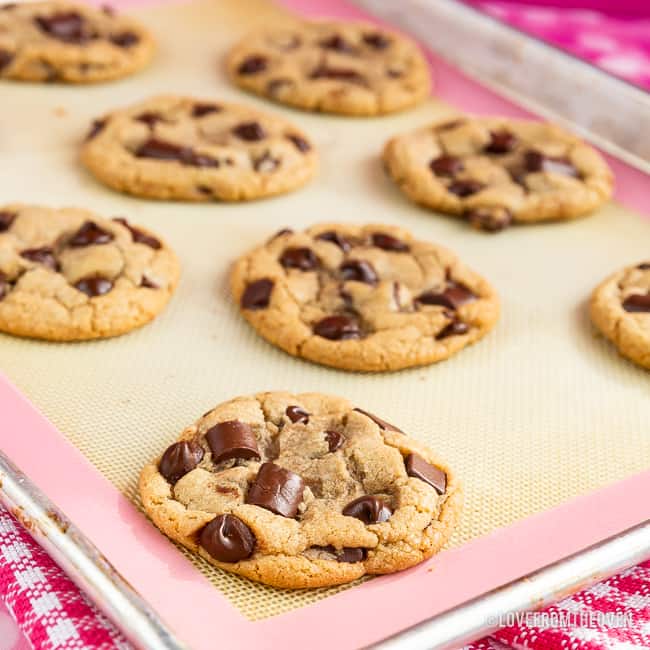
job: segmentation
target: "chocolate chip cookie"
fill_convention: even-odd
[[[85,210],[74,208],[55,209],[29,205],[14,204],[0,207],[0,331],[15,335],[58,341],[85,340],[119,335],[150,322],[166,305],[178,281],[179,265],[173,252],[153,233],[131,224],[124,218],[105,219]]]
[[[488,232],[498,232],[513,223],[526,223],[553,220],[566,220],[590,214],[610,198],[612,191],[612,174],[601,155],[576,137],[551,124],[498,118],[479,118],[461,117],[456,120],[435,124],[393,138],[384,146],[383,159],[389,173],[406,195],[412,200],[435,210],[463,217],[474,227]]]
[[[424,100],[430,92],[430,72],[421,52],[413,42],[404,37],[369,24],[316,21],[259,30],[246,36],[230,53],[227,63],[229,74],[233,82],[245,89],[278,102],[308,110],[354,115],[374,115],[395,112],[412,106]]]
[[[414,565],[436,553],[448,540],[462,508],[462,492],[452,472],[432,451],[389,423],[343,399],[315,393],[294,395],[280,391],[233,399],[209,411],[181,433],[180,438],[141,471],[140,490],[145,510],[161,531],[216,566],[270,585],[292,588],[327,586],[349,582],[367,574],[391,573]]]
[[[592,296],[590,305],[591,317],[594,324],[606,338],[613,342],[621,354],[641,366],[650,369],[650,260],[626,268],[613,274],[597,287]]]
[[[484,336],[496,323],[499,309],[497,294],[484,279],[461,263],[453,253],[435,244],[415,240],[407,231],[393,226],[375,225],[319,224],[302,233],[285,229],[235,263],[231,278],[232,293],[244,316],[261,336],[289,353],[315,362],[348,370],[367,371],[386,371],[433,363],[447,358]]]
[[[110,8],[97,9],[90,6],[55,0],[51,1],[0,5],[0,78],[31,81],[88,83],[121,78],[141,69],[149,63],[155,50],[154,40],[140,24],[127,17],[118,15]]]
[[[116,190],[148,198],[194,201],[238,201],[255,199],[288,192],[306,183],[316,173],[317,155],[313,145],[306,135],[284,119],[243,106],[170,95],[155,97],[131,107],[108,114],[92,123],[82,148],[82,160],[90,171],[102,182]]]

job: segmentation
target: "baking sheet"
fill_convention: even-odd
[[[590,289],[615,267],[646,258],[650,223],[614,204],[590,218],[572,223],[513,229],[495,238],[472,231],[460,222],[431,214],[407,202],[383,174],[377,153],[388,136],[452,113],[452,109],[435,101],[401,115],[365,120],[310,115],[268,104],[228,86],[219,64],[220,54],[250,26],[286,18],[280,10],[261,0],[237,1],[151,8],[142,14],[161,40],[161,52],[153,68],[133,79],[88,89],[7,84],[2,86],[0,176],[3,200],[82,205],[107,216],[123,216],[159,231],[178,251],[184,268],[180,287],[168,310],[149,327],[119,339],[83,344],[51,344],[0,337],[0,367],[119,490],[135,501],[138,468],[172,441],[183,427],[213,405],[232,396],[266,389],[315,390],[345,395],[432,445],[456,468],[466,484],[467,509],[451,545],[456,546],[526,516],[646,469],[650,441],[643,428],[650,414],[647,392],[648,373],[620,359],[608,344],[593,337],[584,305]],[[295,360],[262,341],[246,326],[227,296],[227,266],[232,259],[283,226],[303,227],[320,220],[397,222],[420,236],[449,246],[494,283],[503,298],[503,317],[496,331],[481,343],[444,364],[387,375],[348,374]],[[214,99],[245,101],[284,115],[312,134],[322,153],[321,174],[305,190],[284,197],[241,205],[192,205],[150,202],[118,195],[100,186],[77,165],[76,146],[92,119],[107,110],[159,92],[174,91]],[[199,562],[199,569],[250,619],[262,619],[312,602],[336,590],[281,592],[218,571]]]

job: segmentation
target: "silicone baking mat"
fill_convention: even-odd
[[[407,202],[383,173],[378,155],[387,137],[454,113],[454,109],[435,98],[414,110],[394,116],[364,120],[298,113],[247,95],[228,84],[222,69],[222,53],[251,26],[293,19],[280,8],[262,0],[220,1],[148,8],[139,12],[156,34],[162,47],[153,67],[133,79],[85,88],[3,84],[0,130],[3,145],[0,184],[4,200],[87,207],[107,216],[125,216],[158,232],[177,250],[183,265],[182,281],[169,307],[152,325],[117,339],[81,344],[52,344],[0,336],[0,368],[90,462],[126,497],[137,504],[136,484],[140,466],[167,446],[184,426],[223,399],[260,390],[318,391],[344,395],[431,445],[451,463],[466,485],[466,510],[450,546],[457,547],[497,529],[648,469],[650,455],[648,373],[619,358],[610,345],[594,337],[585,308],[590,290],[615,268],[647,258],[650,222],[613,202],[590,218],[569,223],[516,228],[495,237],[475,232],[459,221],[429,213]],[[503,312],[498,328],[481,343],[438,365],[390,374],[373,375],[345,373],[293,359],[259,339],[239,316],[227,293],[227,274],[230,261],[282,227],[302,228],[321,220],[398,223],[420,237],[445,244],[493,282],[502,296]],[[322,154],[319,177],[301,191],[280,198],[238,205],[162,203],[124,197],[100,186],[77,163],[77,147],[93,117],[159,92],[187,93],[208,99],[244,101],[284,115],[311,134]],[[263,619],[319,601],[337,590],[281,591],[261,586],[194,561],[196,566],[247,619]],[[441,88],[465,110],[514,111],[464,80],[465,93],[442,63]],[[640,177],[625,170],[623,184]]]

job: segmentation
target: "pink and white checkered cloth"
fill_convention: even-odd
[[[0,507],[0,601],[6,609],[0,605],[0,650],[109,650],[134,650],[121,633],[93,606],[54,562],[9,513]],[[549,620],[527,621],[501,629],[492,637],[469,645],[464,650],[504,650],[508,648],[538,650],[630,650],[650,648],[650,560],[589,589],[581,592],[545,610],[550,619],[553,615],[561,625],[547,628]],[[602,621],[595,617],[605,613],[613,617]],[[572,626],[563,626],[568,618]],[[15,628],[14,620],[21,632]]]

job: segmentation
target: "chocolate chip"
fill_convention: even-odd
[[[293,406],[288,406],[285,412],[288,418],[294,423],[298,423],[307,424],[309,420],[309,413],[300,407],[295,405],[291,405]]]
[[[255,535],[247,525],[236,516],[229,514],[221,514],[216,517],[205,526],[201,532],[199,540],[201,546],[215,560],[226,563],[234,563],[248,558],[253,554],[256,543]]]
[[[75,43],[80,44],[89,40],[95,36],[83,17],[77,12],[72,11],[56,13],[50,16],[37,16],[34,21],[40,28],[44,32],[53,38],[69,43]]]
[[[119,47],[128,48],[139,43],[140,39],[138,35],[133,32],[129,31],[125,31],[114,35],[111,35],[109,40],[114,44]]]
[[[324,39],[319,42],[320,47],[326,49],[349,54],[356,54],[357,50],[340,35],[334,35],[325,39]]]
[[[150,138],[134,151],[134,156],[141,158],[151,158],[159,160],[165,160],[176,161],[185,165],[199,167],[220,167],[219,161],[206,155],[196,153],[189,147],[185,147],[177,145],[154,138]]]
[[[294,145],[300,152],[305,153],[311,150],[311,146],[307,140],[298,135],[293,134],[287,134],[286,138],[291,141]]]
[[[437,334],[435,338],[439,340],[453,336],[464,335],[469,331],[469,326],[465,323],[459,320],[453,320]]]
[[[13,61],[14,55],[10,52],[4,49],[0,49],[0,71],[5,68]]]
[[[375,49],[382,50],[387,48],[391,44],[391,40],[387,37],[380,33],[377,32],[373,33],[367,33],[362,36],[363,40],[366,44]]]
[[[320,79],[327,79],[343,81],[360,85],[367,86],[367,81],[365,77],[355,70],[344,68],[336,68],[321,64],[310,73],[310,78],[315,80]]]
[[[0,211],[0,232],[4,232],[8,230],[11,226],[17,215],[17,213],[15,212],[4,211]]]
[[[257,55],[253,55],[245,59],[239,66],[237,72],[242,75],[253,75],[266,70],[268,63],[267,57]]]
[[[202,459],[204,454],[203,448],[197,443],[193,441],[180,441],[167,448],[162,457],[159,464],[159,471],[169,483],[174,484],[183,476],[196,468],[199,463]]]
[[[468,220],[471,226],[479,230],[494,233],[499,232],[512,224],[513,218],[512,214],[507,208],[501,207],[480,207],[467,210],[464,214],[465,218]]]
[[[367,557],[367,550],[363,548],[344,547],[344,548],[336,552],[335,554],[339,562],[350,563],[354,563],[364,561]]]
[[[314,325],[314,334],[330,340],[340,340],[357,339],[361,337],[361,333],[358,321],[353,317],[345,315],[335,315],[324,318]]]
[[[240,303],[242,308],[253,310],[264,309],[268,307],[272,291],[274,287],[274,283],[272,279],[264,278],[248,284],[241,298]]]
[[[53,249],[50,247],[43,247],[41,248],[37,248],[24,250],[20,253],[21,257],[33,262],[44,265],[54,271],[58,271],[60,267],[55,257]]]
[[[136,120],[143,123],[152,128],[154,127],[156,123],[166,120],[158,113],[154,112],[145,112],[133,118]]]
[[[213,462],[218,463],[231,459],[260,459],[260,455],[255,434],[251,426],[236,419],[216,424],[206,432],[206,439],[211,450]]]
[[[429,166],[436,176],[452,177],[464,169],[464,165],[461,159],[457,157],[448,155],[442,155],[430,161]]]
[[[646,262],[648,263],[642,263],[637,266],[637,269],[642,270],[650,270],[650,262]],[[0,214],[0,231],[1,229],[1,212]]]
[[[405,460],[405,465],[408,476],[418,478],[431,486],[441,495],[446,492],[447,478],[445,472],[439,468],[426,462],[422,457],[414,453],[410,453]]]
[[[262,156],[256,158],[253,162],[253,167],[255,171],[262,173],[268,173],[274,171],[278,167],[280,163],[279,159],[275,158],[271,155],[270,151],[266,150]]]
[[[80,291],[92,298],[93,297],[101,296],[110,292],[113,287],[113,282],[105,277],[99,276],[88,276],[90,277],[83,278],[77,281],[73,286]]]
[[[267,134],[263,127],[257,121],[251,121],[242,123],[232,129],[232,132],[239,138],[246,141],[259,141],[265,138]]]
[[[280,264],[285,268],[290,268],[299,269],[303,271],[313,270],[319,266],[319,261],[317,257],[311,249],[306,247],[302,247],[298,248],[286,248],[279,259]]]
[[[439,305],[454,310],[466,303],[475,300],[477,296],[473,292],[463,285],[452,282],[450,282],[443,292],[429,291],[422,294],[416,298],[417,302],[427,305]]]
[[[550,157],[534,150],[528,150],[524,156],[524,163],[525,169],[529,172],[543,172],[552,173],[574,177],[579,177],[579,172],[567,158],[561,157]]]
[[[114,237],[112,233],[101,228],[95,223],[91,221],[86,221],[72,237],[67,242],[70,247],[83,247],[91,245],[102,245],[113,241]]]
[[[407,252],[410,250],[408,245],[400,239],[384,233],[373,233],[371,239],[373,247],[374,246],[387,251],[398,252]]]
[[[484,185],[477,181],[469,179],[471,180],[457,180],[451,183],[448,187],[448,191],[460,197],[466,197],[476,193],[483,189]]]
[[[119,223],[128,229],[131,234],[133,242],[143,244],[153,249],[158,250],[163,246],[160,241],[154,237],[135,227],[131,226],[125,218],[117,217],[112,220]]]
[[[628,312],[650,312],[650,292],[643,294],[632,294],[625,299],[622,304],[623,308]]]
[[[266,462],[260,467],[257,477],[250,487],[246,499],[246,503],[264,508],[278,515],[291,518],[296,516],[303,497],[305,486],[303,479],[296,473],[270,462]]]
[[[90,141],[100,133],[105,127],[107,123],[108,119],[98,119],[93,121],[89,130],[85,138],[85,141]]]
[[[384,420],[373,414],[359,408],[355,408],[354,411],[358,412],[364,415],[370,419],[374,422],[383,430],[387,430],[399,433],[404,433],[402,430]]]
[[[216,104],[201,103],[199,104],[195,104],[192,109],[192,117],[196,118],[200,118],[206,115],[222,111],[222,107]]]
[[[504,129],[502,130],[490,133],[491,139],[487,146],[485,147],[484,151],[488,153],[501,155],[512,152],[515,148],[517,146],[518,140],[515,135]]]
[[[344,440],[342,435],[334,430],[329,430],[325,432],[325,439],[328,445],[329,452],[334,452],[342,446]]]
[[[374,285],[379,282],[379,278],[374,268],[369,262],[362,260],[348,260],[343,262],[339,268],[344,281],[353,281],[362,282],[367,284]]]
[[[392,511],[386,503],[378,497],[370,496],[362,496],[349,503],[343,508],[342,513],[345,516],[350,516],[359,519],[366,525],[380,523],[388,521],[392,515]]]
[[[327,231],[319,234],[316,238],[318,240],[327,241],[332,243],[336,245],[345,253],[349,252],[351,248],[351,244],[348,240],[338,233],[334,231]]]
[[[140,285],[141,288],[157,289],[161,288],[158,285],[145,276],[143,274]]]

